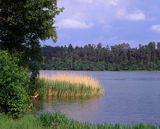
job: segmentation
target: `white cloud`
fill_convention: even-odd
[[[85,3],[89,3],[90,4],[94,2],[94,0],[79,0],[79,2]]]
[[[86,4],[99,5],[108,5],[106,6],[110,5],[114,6],[118,6],[119,2],[119,0],[78,0],[78,2]]]
[[[94,26],[93,25],[92,23],[88,23],[74,19],[71,19],[67,18],[69,19],[64,19],[60,21],[57,25],[58,25],[58,27],[66,29],[88,29]]]
[[[148,31],[145,32],[146,28],[146,26],[150,24],[151,25],[156,22],[160,24],[159,21],[160,18],[158,14],[158,5],[160,5],[160,1],[158,2],[148,1],[148,3],[139,0],[58,0],[58,6],[61,7],[65,7],[64,12],[59,15],[56,19],[58,27],[59,37],[62,38],[62,34],[66,34],[66,37],[63,37],[64,41],[69,41],[72,39],[75,41],[79,40],[83,40],[81,39],[77,39],[80,37],[78,36],[72,36],[71,38],[67,39],[70,35],[71,32],[73,35],[77,35],[71,30],[76,29],[77,33],[84,37],[83,41],[84,40],[91,39],[93,42],[93,37],[95,40],[102,36],[106,37],[107,40],[108,38],[109,37],[113,38],[112,37],[118,33],[123,29],[125,29],[125,33],[121,34],[118,34],[118,38],[117,39],[109,40],[109,42],[111,41],[112,42],[120,40],[118,39],[135,40],[140,40],[140,42],[143,37],[146,42],[146,37],[152,39],[156,39],[156,35],[149,35],[148,37]],[[159,26],[155,25],[147,27],[149,28],[147,29],[154,32],[160,32]],[[137,35],[142,33],[141,32],[147,33],[146,34],[137,39]],[[82,30],[80,29],[88,30],[83,33],[79,33],[78,30]],[[136,22],[136,26],[135,28],[133,27],[134,23],[135,22]],[[132,35],[133,33],[138,31],[138,33],[134,35]],[[69,33],[65,33],[67,28],[68,30]],[[93,32],[94,37],[92,36],[88,36],[89,34],[92,35]],[[148,8],[147,4],[151,5]],[[153,19],[151,21],[151,18],[155,18]],[[96,34],[94,33],[97,32]]]
[[[140,10],[132,10],[130,7],[131,2],[127,0],[59,0],[59,6],[65,8],[64,12],[59,15],[57,19],[57,24],[60,30],[61,29],[87,29],[97,26],[101,26],[104,28],[105,28],[111,25],[118,19],[124,20],[133,21],[145,20],[146,18],[145,14]],[[101,23],[101,21],[104,21],[104,23]]]
[[[120,1],[116,0],[110,0],[110,4],[114,6],[118,6],[119,3],[118,2]]]
[[[68,28],[77,29],[91,28],[93,25],[94,23],[94,26],[102,25],[109,25],[117,19],[116,13],[119,8],[126,8],[126,7],[128,4],[128,0],[59,0],[58,5],[59,7],[63,7],[65,8],[63,13],[60,14],[57,18],[57,22],[60,29]],[[101,21],[105,21],[105,24],[101,24]]]
[[[150,29],[155,32],[160,32],[160,24],[154,24],[156,25],[152,25]]]
[[[131,13],[127,12],[128,11],[124,9],[120,9],[117,11],[117,15],[120,19],[124,19],[134,21],[141,21],[146,19],[146,18],[145,14],[140,10],[137,10]]]
[[[145,20],[146,18],[145,14],[143,12],[139,11],[136,12],[128,14],[128,16],[127,16],[129,20],[139,21],[140,20]]]

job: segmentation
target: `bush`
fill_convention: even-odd
[[[6,114],[12,115],[17,117],[18,115],[27,111],[31,105],[29,101],[29,96],[27,91],[30,83],[30,79],[27,70],[19,66],[18,65],[18,59],[13,57],[6,52],[8,51],[4,51],[0,50],[0,111],[5,113]]]

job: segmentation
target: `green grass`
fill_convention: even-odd
[[[47,113],[44,113],[38,116],[28,115],[26,115],[20,119],[14,120],[4,115],[0,114],[0,129],[160,129],[160,126],[144,124],[134,125],[122,125],[118,124],[114,125],[108,124],[97,124],[81,123],[77,121],[72,120],[66,117],[64,114],[58,113],[51,114]]]
[[[41,120],[39,120],[35,117],[32,115],[26,115],[20,119],[14,120],[11,118],[7,116],[1,114],[0,117],[0,129],[43,129],[43,127],[40,121]]]
[[[42,96],[48,96],[65,97],[87,97],[98,96],[102,96],[104,93],[103,89],[100,87],[96,87],[94,88],[90,86],[86,86],[85,84],[79,84],[81,83],[73,84],[68,82],[62,81],[56,81],[40,79],[41,80],[39,80],[42,86],[41,87],[38,91],[38,92],[40,95],[40,96],[44,95]]]

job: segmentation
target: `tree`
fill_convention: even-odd
[[[55,23],[55,18],[63,9],[58,8],[56,4],[57,0],[1,0],[0,7],[0,48],[3,49],[7,50],[11,53],[15,53],[20,52],[22,55],[22,61],[26,61],[21,63],[24,68],[26,66],[26,62],[29,62],[27,66],[31,70],[32,76],[33,77],[37,77],[39,68],[38,63],[39,65],[41,61],[40,58],[40,40],[45,40],[43,39],[52,38],[54,42],[57,39]]]
[[[160,61],[160,42],[158,42],[157,45],[157,52],[158,58]]]
[[[14,0],[1,0],[0,13],[0,17],[1,21],[0,23],[1,29],[0,27],[1,41],[1,47],[4,47],[10,50],[18,49],[18,50],[22,47],[26,45],[26,38],[29,39],[40,39],[42,40],[47,38],[51,38],[55,41],[56,41],[57,35],[56,36],[55,19],[54,21],[56,14],[57,16],[62,9],[59,9],[56,4],[56,0],[37,0],[39,1],[33,0],[24,0],[20,1]]]
[[[49,69],[74,70],[158,70],[160,69],[159,65],[160,59],[160,43],[157,43],[157,45],[153,42],[152,42],[147,45],[140,45],[139,48],[131,48],[129,44],[125,43],[117,45],[103,47],[100,43],[97,45],[88,44],[83,47],[77,47],[79,46],[74,47],[71,45],[63,47],[54,47],[46,46],[42,48],[44,59],[45,59],[43,67],[44,69],[49,68]]]

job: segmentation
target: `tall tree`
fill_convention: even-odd
[[[25,61],[27,58],[29,62],[33,64],[34,61],[39,61],[39,57],[34,55],[36,54],[40,56],[40,51],[34,52],[32,52],[37,50],[35,50],[35,46],[36,44],[36,49],[40,49],[40,40],[45,40],[43,39],[52,38],[54,42],[57,39],[55,23],[55,17],[63,10],[59,8],[58,9],[57,4],[56,5],[57,0],[1,0],[0,3],[0,48],[9,50],[10,53],[21,52],[24,54]],[[31,71],[36,68],[32,66],[34,65],[30,65],[29,64]]]

